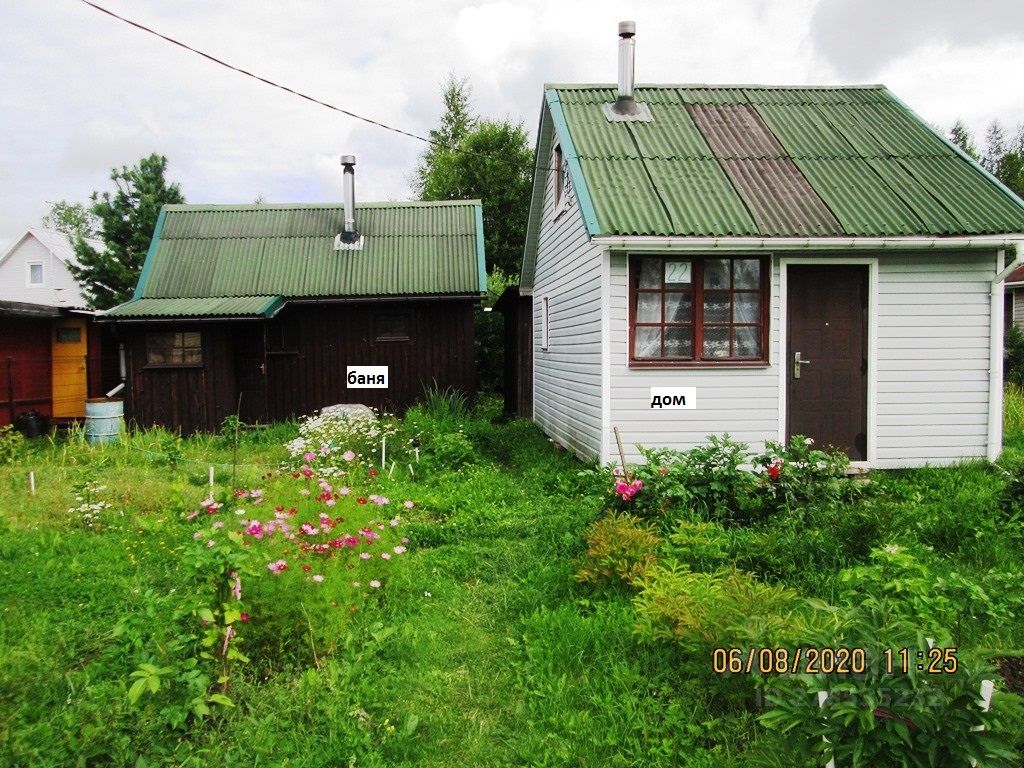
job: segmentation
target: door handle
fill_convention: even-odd
[[[801,356],[801,352],[798,351],[794,353],[793,368],[793,377],[797,379],[801,378],[801,366],[803,365],[810,364],[811,361],[802,359]]]

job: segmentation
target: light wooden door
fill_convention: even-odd
[[[87,331],[85,318],[70,317],[54,321],[52,333],[52,415],[56,418],[84,417],[87,392]]]

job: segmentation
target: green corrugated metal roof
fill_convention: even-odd
[[[579,159],[583,178],[574,181],[592,202],[597,221],[590,234],[710,236],[936,236],[1015,233],[1024,232],[1024,204],[956,150],[882,86],[833,87],[703,86],[637,86],[637,100],[649,104],[654,122],[609,122],[601,106],[615,99],[613,85],[557,85],[548,90],[547,105],[560,105],[566,131]]]
[[[356,206],[357,227],[364,240],[360,250],[334,250],[334,237],[343,227],[342,205],[310,204],[276,205],[165,205],[136,293],[136,299],[189,299],[250,296],[317,297],[420,295],[479,295],[485,277],[480,232],[479,201],[366,204]]]
[[[284,302],[281,296],[235,296],[222,298],[149,298],[135,299],[99,314],[103,317],[108,317],[124,319],[150,319],[176,317],[210,318],[214,317],[247,318],[272,317]]]

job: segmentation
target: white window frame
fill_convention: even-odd
[[[26,263],[26,287],[45,287],[46,283],[45,270],[45,264],[41,261],[31,261]],[[38,282],[32,282],[32,267],[37,265],[40,269],[40,274],[41,280]]]
[[[541,327],[541,351],[548,351],[549,347],[549,301],[548,297],[543,297],[542,302]]]

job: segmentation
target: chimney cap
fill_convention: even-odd
[[[354,155],[342,155],[340,159],[341,165],[346,166],[353,166],[357,163]]]
[[[627,21],[629,20],[619,22],[618,27],[618,33],[620,37],[631,37],[636,35],[636,26],[635,21]]]

